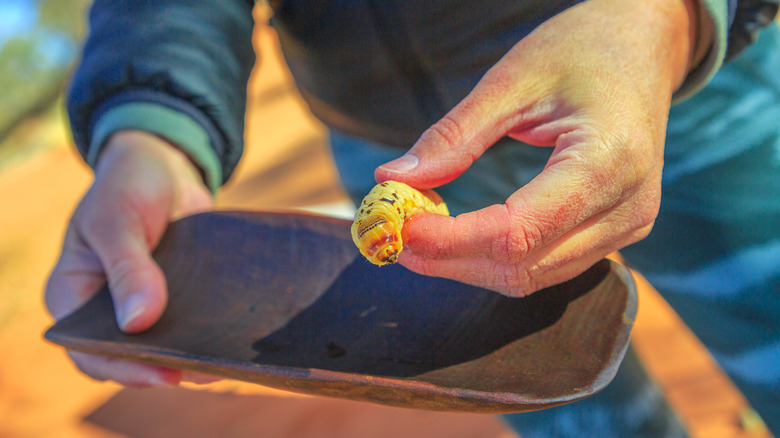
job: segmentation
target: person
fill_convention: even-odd
[[[408,227],[408,248],[398,261],[413,271],[478,285],[511,296],[522,296],[573,277],[616,249],[654,284],[703,341],[775,433],[780,432],[780,171],[780,33],[772,21],[778,1],[691,0],[487,1],[376,2],[272,0],[273,24],[295,81],[314,114],[331,128],[331,146],[345,189],[358,200],[378,181],[395,179],[419,188],[437,188],[456,217],[422,216]],[[165,277],[149,255],[169,222],[184,215],[212,208],[211,194],[229,177],[241,154],[246,82],[255,59],[251,44],[253,2],[242,0],[217,2],[96,0],[90,12],[91,31],[69,92],[68,107],[75,143],[95,172],[94,182],[72,216],[61,257],[47,285],[46,302],[55,319],[68,314],[108,281],[121,329],[136,333],[152,326],[166,306]],[[628,436],[685,434],[681,428],[648,421],[659,408],[651,387],[630,384],[644,378],[631,353],[611,386],[586,400],[550,410],[506,417],[524,436]],[[71,352],[74,362],[87,375],[132,386],[174,384],[193,377],[181,371]]]

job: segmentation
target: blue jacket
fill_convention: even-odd
[[[408,147],[428,127],[462,99],[495,62],[537,25],[580,0],[538,0],[519,2],[487,0],[475,8],[473,3],[457,1],[428,1],[279,0],[270,2],[275,12],[270,22],[278,32],[284,55],[300,90],[315,115],[334,128],[386,144]],[[86,162],[95,166],[101,146],[111,133],[124,129],[140,129],[155,133],[179,145],[203,170],[212,191],[228,179],[241,156],[247,81],[255,60],[252,44],[252,0],[221,0],[217,2],[194,2],[190,0],[96,0],[90,12],[90,33],[70,90],[67,103],[74,139]],[[677,95],[689,95],[704,85],[725,59],[746,45],[753,34],[775,16],[778,0],[701,0],[703,11],[715,31],[709,54],[700,67],[692,72]]]

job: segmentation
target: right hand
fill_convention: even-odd
[[[405,156],[379,167],[374,174],[378,182],[394,179],[419,189],[435,188],[460,176],[466,169],[500,138],[508,136],[535,146],[554,148],[543,171],[508,197],[506,202],[457,216],[423,215],[403,227],[406,250],[399,255],[399,264],[419,274],[447,278],[517,297],[572,279],[609,254],[648,236],[660,208],[665,133],[672,94],[684,81],[695,46],[697,16],[693,1],[641,1],[593,0],[577,4],[545,22],[518,43],[485,74],[469,95],[422,135]]]
[[[55,319],[61,319],[92,297],[107,282],[114,302],[118,324],[124,332],[135,333],[148,329],[159,319],[167,303],[167,289],[164,274],[150,255],[169,223],[179,217],[213,208],[212,198],[197,169],[179,149],[157,136],[139,131],[121,131],[111,137],[102,152],[93,183],[74,213],[67,231],[61,256],[50,277],[45,294],[47,307]],[[80,370],[97,380],[113,380],[123,385],[137,387],[178,384],[183,378],[192,381],[182,371],[78,352],[68,352]]]

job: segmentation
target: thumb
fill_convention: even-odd
[[[147,329],[158,320],[167,304],[167,287],[163,272],[151,256],[151,251],[157,245],[175,210],[196,207],[198,197],[188,196],[181,197],[181,187],[177,188],[177,180],[172,173],[174,169],[180,169],[185,160],[167,143],[147,134],[130,132],[116,134],[104,151],[95,173],[95,183],[74,215],[73,224],[87,245],[96,255],[102,266],[114,304],[118,324],[125,332],[138,332]]]
[[[139,221],[124,217],[111,219],[99,217],[89,223],[90,231],[80,233],[98,257],[104,269],[109,289],[114,303],[118,325],[124,331],[133,333],[147,329],[159,319],[167,303],[166,281],[163,272],[150,255],[150,245]]]
[[[427,129],[409,151],[402,156],[377,168],[375,172],[375,179],[379,182],[390,180],[400,181],[420,189],[433,188],[448,183],[462,174],[489,147],[501,136],[494,137],[485,132],[472,121],[473,116],[462,111],[453,111]]]
[[[495,142],[521,125],[523,118],[520,84],[515,81],[511,69],[507,68],[506,62],[502,61],[492,67],[469,94],[447,114],[424,132],[414,145],[402,156],[377,168],[374,176],[379,183],[388,180],[400,181],[420,189],[436,187],[451,181],[461,174]]]
[[[103,269],[115,308],[118,325],[123,331],[135,333],[147,329],[158,320],[167,304],[167,287],[163,272],[151,256],[151,251],[159,241],[168,223],[174,199],[172,192],[150,164],[144,173],[136,171],[138,167],[132,155],[123,159],[127,164],[121,167],[112,166],[122,157],[107,156],[102,167],[98,167],[96,174],[96,183],[84,199],[74,215],[72,224],[86,246],[95,254]]]

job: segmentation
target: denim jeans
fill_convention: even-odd
[[[708,86],[690,99],[672,107],[667,132],[661,208],[653,230],[646,239],[621,251],[629,265],[640,272],[653,284],[701,340],[776,435],[780,435],[780,72],[780,32],[774,24],[763,31],[758,41],[722,68]],[[539,412],[504,417],[524,436],[676,436],[685,435],[633,353],[629,353],[615,380],[605,390],[585,400]],[[447,202],[453,215],[504,202],[508,196],[542,171],[551,149],[527,146],[508,138],[496,143],[459,178],[437,190]],[[376,167],[401,155],[405,151],[332,131],[331,146],[343,185],[357,202],[374,186],[373,172]]]

